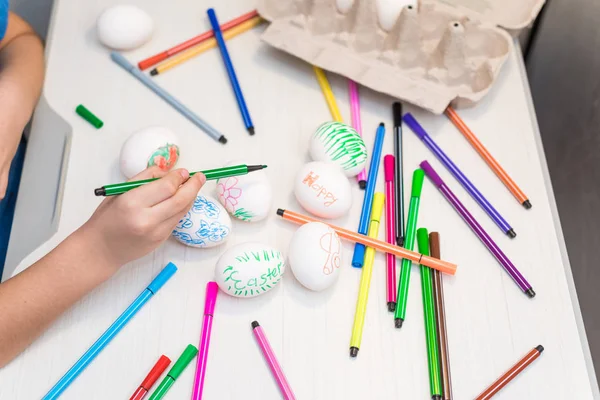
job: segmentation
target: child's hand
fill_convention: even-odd
[[[174,227],[192,206],[197,195],[206,180],[203,174],[197,174],[190,178],[187,170],[183,169],[172,170],[167,175],[155,166],[135,176],[132,180],[139,180],[165,176],[158,180],[117,196],[110,197],[104,200],[87,223],[80,228],[81,233],[93,241],[95,249],[109,261],[116,268],[147,254],[156,248],[170,236]]]

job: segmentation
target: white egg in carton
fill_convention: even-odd
[[[398,3],[381,0],[261,0],[258,10],[261,16],[271,22],[262,37],[265,42],[321,68],[340,74],[376,91],[384,93],[440,114],[451,104],[457,107],[472,106],[484,97],[494,82],[512,47],[512,38],[508,31],[514,35],[534,20],[546,0],[463,0],[423,1],[398,9]]]

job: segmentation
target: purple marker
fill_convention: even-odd
[[[474,199],[484,210],[503,232],[511,238],[516,238],[516,233],[508,223],[500,214],[489,202],[473,184],[431,138],[423,128],[410,113],[406,113],[403,118],[404,121],[411,129],[425,144],[469,193]]]
[[[533,298],[535,293],[532,287],[492,239],[447,186],[427,161],[422,161],[420,166],[432,182],[436,187],[459,214],[507,272],[524,293]]]

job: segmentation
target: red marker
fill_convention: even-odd
[[[164,372],[171,362],[169,358],[164,355],[162,355],[145,378],[144,380],[131,397],[130,400],[142,400],[146,395],[151,388]]]

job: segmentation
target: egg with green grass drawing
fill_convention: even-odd
[[[319,126],[311,137],[310,146],[310,154],[314,161],[332,162],[341,167],[347,177],[357,176],[364,168],[367,162],[367,148],[362,138],[355,129],[348,125],[338,122],[326,122]]]
[[[222,291],[232,296],[244,298],[254,297],[272,290],[281,280],[285,270],[285,259],[280,251],[268,245],[256,242],[246,242],[229,249],[223,253],[217,262],[215,270],[215,280]]]
[[[273,195],[271,185],[264,170],[252,172],[246,175],[231,177],[218,180],[216,190],[219,201],[232,216],[238,219],[249,222],[254,222],[262,220],[269,215],[271,208]],[[234,162],[226,165],[229,166],[243,164],[243,162]]]

